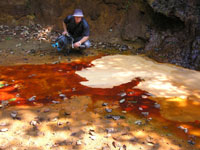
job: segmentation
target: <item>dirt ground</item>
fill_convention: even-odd
[[[158,124],[156,121],[152,122],[136,115],[123,112],[120,108],[110,102],[107,106],[101,106],[105,101],[98,101],[94,103],[91,99],[89,95],[85,96],[74,96],[70,98],[65,98],[61,103],[55,104],[41,104],[37,106],[9,106],[0,108],[0,149],[5,150],[42,150],[47,149],[59,150],[63,149],[92,150],[173,150],[196,150],[200,149],[199,145],[192,143],[188,143],[189,139],[168,129],[164,124]],[[5,66],[25,64],[55,64],[60,62],[69,63],[76,60],[87,59],[91,56],[98,56],[99,54],[108,53],[104,51],[88,49],[81,53],[76,51],[65,57],[63,53],[59,53],[54,50],[48,42],[33,41],[25,42],[18,39],[12,39],[8,40],[0,41],[0,65]],[[108,119],[104,117],[107,113],[104,109],[108,107],[114,109],[115,114],[126,116],[122,119]],[[136,124],[137,120],[141,120],[141,124]],[[17,114],[17,116],[13,116],[10,114]]]

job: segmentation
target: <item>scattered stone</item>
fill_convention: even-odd
[[[144,109],[141,107],[137,108],[141,111]]]
[[[122,117],[118,116],[113,116],[112,117],[114,120],[118,120]]]
[[[58,120],[58,117],[55,117],[55,118],[51,120],[54,122]]]
[[[57,122],[57,126],[60,126],[64,124],[61,122]]]
[[[106,112],[111,113],[112,111],[112,109],[106,108],[105,107]]]
[[[55,104],[59,104],[61,102],[57,101],[51,101]]]
[[[4,122],[2,122],[1,124],[0,122],[0,126],[6,126],[8,124]]]
[[[195,142],[191,140],[188,140],[188,144],[193,145],[195,145]]]
[[[32,102],[30,101],[35,101],[36,96],[33,96],[27,100],[29,101]]]
[[[184,126],[180,126],[177,128],[184,130],[185,133],[188,133],[188,129],[183,127]]]
[[[64,94],[59,94],[59,96],[65,98],[67,96]]]
[[[30,125],[35,126],[39,123],[35,120],[32,120],[30,123]]]
[[[141,112],[142,115],[147,116],[149,115],[149,112]]]
[[[20,43],[15,45],[17,46],[15,47],[21,47],[22,44]]]
[[[8,130],[8,128],[2,128],[4,129],[0,129],[0,132],[7,132]]]
[[[16,111],[12,111],[14,112],[10,112],[12,113],[10,114],[12,118],[16,118],[18,114],[18,112]]]
[[[145,99],[149,97],[145,95],[142,95],[142,99],[143,98]]]
[[[6,106],[10,103],[7,101],[3,101],[1,102],[2,106],[2,107]]]
[[[59,64],[60,62],[61,61],[56,61],[51,64]]]
[[[81,140],[78,140],[76,143],[76,145],[81,145],[82,144]]]
[[[154,105],[155,108],[160,109],[160,104],[156,103]]]
[[[128,112],[126,111],[122,111],[122,113],[126,114]]]
[[[121,105],[123,103],[125,102],[125,99],[122,99],[119,101]]]
[[[113,128],[106,128],[106,132],[109,133],[115,133],[115,129]]]
[[[90,137],[92,140],[96,140],[96,136],[92,135],[94,136],[90,136]]]
[[[44,108],[44,113],[46,113],[50,111],[50,108],[46,108],[45,110]]]
[[[136,123],[134,124],[138,125],[142,125],[142,121],[140,120],[138,120],[134,122]]]
[[[107,106],[109,104],[107,103],[103,103],[102,106]]]
[[[126,97],[124,96],[128,95],[124,92],[120,93],[121,98],[122,97]]]

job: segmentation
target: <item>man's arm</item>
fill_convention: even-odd
[[[67,26],[63,21],[63,26],[64,32],[61,34],[65,35],[68,35],[69,34],[67,30]]]

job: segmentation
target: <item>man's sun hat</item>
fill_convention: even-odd
[[[75,9],[73,16],[78,17],[83,17],[84,16],[82,10],[80,9]]]

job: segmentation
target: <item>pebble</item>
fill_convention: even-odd
[[[2,122],[1,124],[0,122],[0,126],[6,126],[8,124],[4,122]]]
[[[142,98],[146,99],[148,96],[144,95],[142,95]]]
[[[141,111],[144,109],[141,107],[137,108]]]
[[[125,99],[122,99],[119,101],[121,105],[123,103],[125,102]]]
[[[142,125],[142,121],[140,120],[138,120],[134,122],[136,125]]]
[[[76,143],[76,145],[81,145],[82,144],[81,140],[78,140]]]
[[[156,103],[154,105],[155,108],[160,109],[160,104]]]
[[[115,120],[119,120],[120,118],[120,116],[113,116],[111,117]]]
[[[2,128],[4,129],[0,129],[0,132],[7,132],[8,130],[8,128]]]
[[[103,103],[102,106],[107,106],[109,104],[107,103]]]
[[[8,105],[10,103],[7,101],[3,101],[0,103],[4,106]]]
[[[111,113],[112,111],[112,109],[106,108],[105,107],[106,112]]]
[[[183,127],[184,126],[180,126],[177,128],[184,130],[185,133],[188,133],[188,129]]]
[[[18,113],[17,111],[12,111],[14,112],[10,112],[12,113],[10,114],[12,118],[16,118]]]
[[[46,113],[50,111],[50,108],[46,108],[45,110],[44,108],[44,113]]]
[[[64,94],[59,94],[60,97],[66,97],[66,95]]]
[[[34,120],[33,119],[30,123],[30,125],[35,126],[39,123],[38,122]]]
[[[55,104],[59,104],[61,102],[57,101],[51,101]]]
[[[92,135],[94,136],[90,136],[90,137],[92,140],[96,140],[96,136]]]
[[[115,129],[113,128],[106,128],[106,132],[109,133],[114,133],[115,131]]]
[[[123,93],[120,94],[121,97],[123,97],[127,95],[124,91]]]
[[[188,144],[193,145],[195,145],[195,142],[191,140],[188,140]]]
[[[32,102],[30,101],[35,101],[36,96],[33,96],[27,100],[29,101]]]
[[[147,116],[149,115],[149,112],[141,112],[142,115]]]

